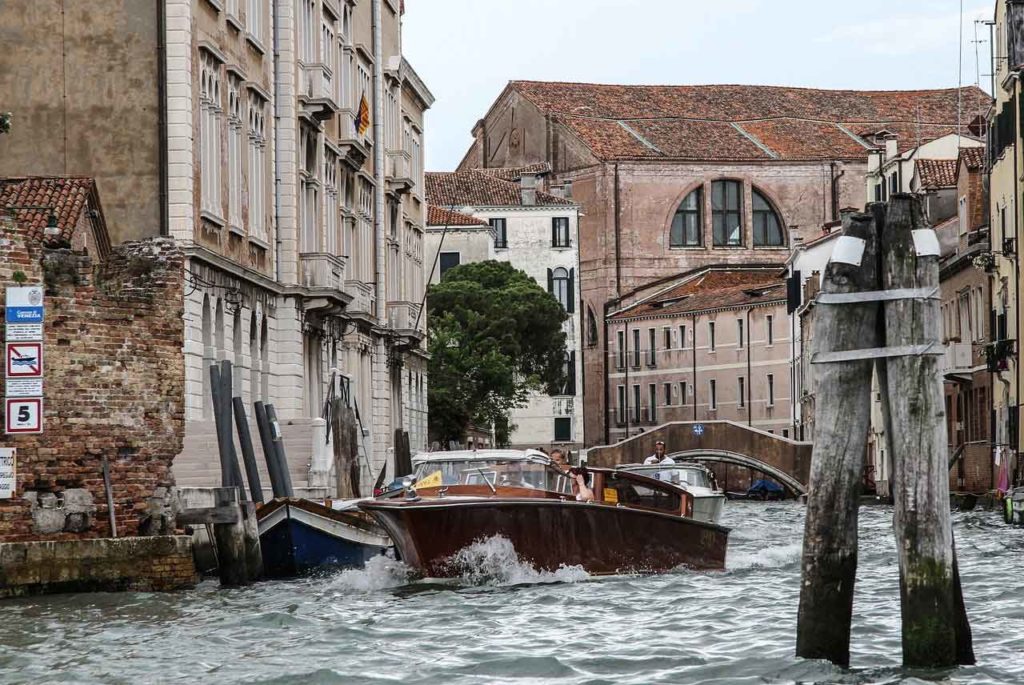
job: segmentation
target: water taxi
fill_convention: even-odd
[[[619,465],[619,469],[648,476],[663,481],[679,485],[688,491],[694,497],[693,517],[698,520],[716,524],[720,522],[726,499],[725,493],[719,488],[711,470],[699,463],[686,461],[669,464],[661,464],[643,465],[639,464]]]
[[[372,515],[389,534],[402,561],[425,577],[454,577],[462,573],[455,560],[460,549],[496,536],[508,538],[522,559],[540,570],[553,571],[565,566],[579,566],[591,574],[607,574],[667,571],[681,566],[703,570],[723,570],[729,529],[694,518],[694,496],[680,485],[626,470],[594,468],[568,472],[556,467],[544,453],[530,450],[482,450],[432,453],[414,458],[414,472],[404,496],[361,501],[358,508]],[[574,473],[581,473],[594,501],[581,500]]]

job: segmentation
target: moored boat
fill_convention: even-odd
[[[393,546],[385,531],[366,515],[357,510],[341,511],[316,501],[292,498],[278,498],[267,503],[258,510],[257,515],[265,575],[278,578],[289,577],[342,568],[361,568],[369,559],[387,552]]]
[[[391,537],[402,560],[414,570],[428,577],[453,577],[462,571],[454,561],[459,551],[479,541],[498,536],[508,539],[522,559],[539,569],[552,571],[564,566],[579,566],[591,574],[666,571],[681,566],[710,571],[724,568],[728,528],[693,519],[694,496],[677,485],[627,471],[595,468],[583,472],[595,501],[579,501],[574,494],[571,475],[556,468],[543,453],[531,451],[494,450],[434,454],[414,462],[416,484],[407,490],[406,497],[362,501],[358,507],[374,516]]]
[[[716,524],[720,522],[727,495],[718,488],[712,473],[708,468],[697,462],[685,462],[663,463],[659,464],[643,465],[639,464],[621,465],[618,468],[676,484],[687,490],[694,498],[693,519]]]

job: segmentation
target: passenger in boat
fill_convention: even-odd
[[[569,464],[567,457],[561,449],[555,448],[550,452],[550,458],[553,464],[560,470],[564,472],[568,470]]]
[[[578,501],[592,502],[596,499],[593,492],[587,483],[585,467],[574,468],[569,464],[567,456],[561,449],[556,448],[551,451],[550,457],[553,465],[567,477],[571,485],[572,491]]]
[[[666,455],[666,450],[665,443],[659,440],[655,444],[655,452],[644,460],[644,465],[661,464],[673,464],[676,462]]]

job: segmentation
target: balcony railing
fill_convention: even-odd
[[[343,290],[345,282],[345,259],[328,253],[300,253],[300,259],[303,285],[310,288]]]
[[[421,307],[419,303],[405,302],[391,302],[387,303],[388,324],[391,329],[398,331],[411,331],[416,329],[419,312]]]
[[[313,117],[319,120],[327,120],[341,109],[335,100],[333,74],[328,66],[318,63],[301,65],[301,80],[299,94],[305,108]]]
[[[347,280],[345,284],[346,291],[354,297],[348,308],[348,312],[372,315],[374,311],[374,299],[372,296],[373,287],[369,284],[354,280]]]
[[[968,343],[952,342],[945,345],[944,355],[941,360],[941,370],[943,374],[969,373],[973,366],[972,344]]]

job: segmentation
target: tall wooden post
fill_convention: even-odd
[[[331,421],[333,456],[336,477],[337,497],[341,499],[360,497],[359,488],[358,443],[356,419],[353,411],[342,398],[336,398],[332,400]]]
[[[802,578],[797,633],[796,655],[807,658],[823,658],[843,666],[848,666],[851,617],[857,560],[858,499],[870,419],[872,358],[829,362],[829,354],[880,346],[877,318],[879,309],[877,302],[823,304],[815,309],[812,354],[816,393],[815,439],[809,483],[802,565]],[[827,265],[821,294],[843,294],[877,290],[879,285],[878,262],[879,241],[873,216],[860,213],[847,218],[831,262]]]
[[[899,560],[904,665],[914,667],[938,667],[954,665],[970,651],[970,633],[962,603],[958,606],[948,486],[947,442],[942,384],[936,351],[940,351],[940,329],[938,243],[933,231],[926,224],[919,199],[910,195],[895,195],[890,199],[882,241],[883,287],[888,290],[915,289],[926,296],[887,301],[884,306],[887,344],[890,348],[914,348],[900,356],[890,356],[886,362],[889,389],[899,393],[898,401],[889,402],[893,471],[894,520]]]

